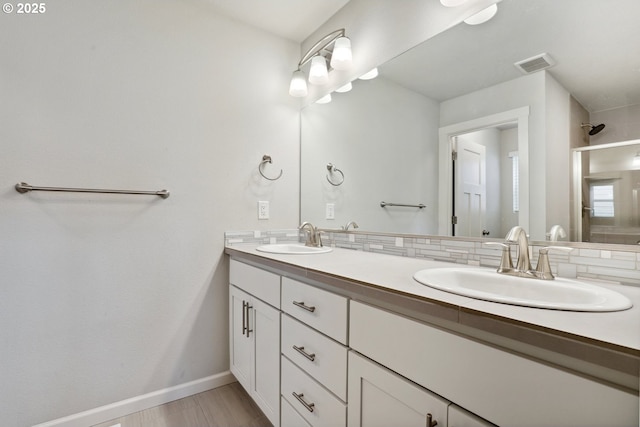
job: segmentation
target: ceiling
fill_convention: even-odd
[[[461,24],[437,36],[401,55],[380,68],[380,74],[433,99],[442,101],[523,76],[513,63],[547,52],[557,63],[547,71],[591,113],[624,106],[640,104],[640,25],[636,22],[640,12],[640,0],[503,0],[499,5],[497,15],[485,24],[474,26]]]
[[[218,12],[250,25],[293,41],[300,43],[304,40],[346,4],[350,0],[199,0],[211,6]]]

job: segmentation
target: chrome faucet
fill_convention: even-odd
[[[500,265],[497,270],[498,273],[502,274],[546,280],[553,280],[554,277],[552,273],[548,255],[549,250],[559,250],[569,252],[574,248],[559,246],[551,246],[540,248],[538,262],[535,270],[531,269],[528,238],[523,228],[519,226],[514,226],[507,234],[505,239],[506,243],[490,242],[486,243],[490,245],[498,245],[502,247],[502,253]],[[510,250],[510,244],[517,244],[517,262],[514,268]]]
[[[359,228],[358,224],[354,221],[351,221],[346,224],[346,225],[341,228],[343,229],[341,230],[348,231],[350,226],[351,226],[355,229]]]
[[[519,226],[514,226],[507,234],[505,239],[507,243],[513,243],[517,244],[517,260],[515,270],[518,273],[528,273],[532,270],[530,262],[528,238],[524,229]]]
[[[321,236],[321,232],[315,226],[308,222],[304,222],[299,226],[299,230],[302,230],[306,232],[305,246],[316,247],[323,247]]]

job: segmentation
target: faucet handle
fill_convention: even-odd
[[[486,242],[483,244],[490,246],[499,246],[502,248],[502,252],[500,264],[497,270],[498,273],[502,273],[514,270],[513,269],[513,266],[510,249],[510,245],[505,243],[497,242]]]
[[[548,280],[553,280],[554,278],[552,273],[548,255],[549,250],[557,250],[569,253],[574,249],[570,247],[560,246],[547,246],[539,249],[539,255],[537,264],[535,272],[535,276],[541,279]]]

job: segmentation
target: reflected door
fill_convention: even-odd
[[[482,237],[486,213],[486,148],[482,145],[468,140],[458,139],[456,159],[454,163],[454,219],[454,236]]]

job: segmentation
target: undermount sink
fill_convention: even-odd
[[[414,274],[414,279],[424,285],[444,291],[472,298],[501,303],[530,307],[560,310],[600,312],[625,310],[632,307],[631,301],[625,296],[617,292],[598,286],[576,280],[557,277],[553,280],[541,280],[511,276],[498,273],[494,270],[478,268],[435,268],[419,271]]]
[[[281,244],[269,244],[260,246],[255,249],[258,251],[269,253],[282,254],[314,254],[327,253],[332,251],[332,247],[318,247],[306,246],[302,244],[292,243],[283,243]]]

